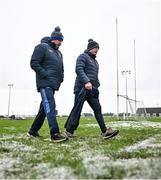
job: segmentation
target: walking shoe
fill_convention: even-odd
[[[41,138],[42,137],[38,132],[34,133],[29,132],[28,131],[27,136],[37,138]]]
[[[115,136],[119,133],[119,130],[112,130],[112,128],[107,128],[105,133],[102,133],[102,137],[105,139],[107,139],[111,138]]]
[[[75,133],[71,133],[67,131],[65,131],[64,134],[67,138],[73,138],[77,136],[73,134]]]
[[[66,139],[68,138],[63,136],[59,133],[54,133],[56,134],[51,135],[51,142],[60,142],[68,140]]]

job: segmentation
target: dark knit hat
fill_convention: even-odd
[[[90,50],[94,48],[99,48],[99,44],[95,41],[93,39],[89,39],[88,41],[87,50]]]
[[[55,30],[52,32],[51,36],[51,40],[59,40],[63,41],[64,38],[61,32],[60,33],[61,30],[59,26],[57,26],[56,28],[55,26]]]

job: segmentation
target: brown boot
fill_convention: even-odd
[[[115,136],[119,133],[119,130],[114,130],[110,127],[108,128],[107,128],[105,133],[102,133],[102,137],[105,139],[107,139],[111,138]]]

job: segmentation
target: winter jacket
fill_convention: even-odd
[[[50,37],[46,37],[42,39],[40,44],[36,46],[32,55],[30,64],[32,69],[36,72],[36,80],[37,90],[40,91],[40,88],[49,87],[53,88],[54,90],[58,90],[60,86],[61,82],[63,82],[64,74],[63,62],[63,58],[61,52],[57,49],[54,46],[50,41]]]
[[[98,77],[99,66],[97,60],[96,60],[94,55],[93,55],[88,51],[86,50],[85,52],[80,55],[77,59],[76,64],[76,72],[77,76],[75,81],[74,92],[75,93],[81,90],[81,89],[87,82],[91,82],[92,85],[96,88],[97,88],[101,85],[100,84]]]

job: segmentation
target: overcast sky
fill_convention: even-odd
[[[131,74],[128,77],[128,96],[134,100],[134,72],[133,68],[134,64],[134,52],[133,41],[136,41],[137,100],[142,101],[146,107],[152,107],[161,106],[161,63],[160,48],[161,32],[160,26],[161,6],[159,0],[67,0],[0,0],[0,47],[1,51],[0,62],[0,114],[7,114],[9,90],[8,85],[10,83],[14,84],[11,93],[11,101],[10,114],[36,114],[40,101],[40,94],[36,92],[35,77],[35,73],[30,67],[30,59],[34,48],[44,36],[49,36],[56,26],[60,26],[64,37],[64,41],[60,49],[62,51],[64,58],[65,79],[60,89],[56,94],[56,103],[59,114],[69,114],[72,107],[74,98],[73,89],[75,78],[75,63],[77,56],[86,49],[88,39],[92,38],[100,44],[100,50],[97,57],[100,67],[99,76],[101,84],[100,89],[100,98],[103,112],[116,112],[116,51],[116,18],[118,18],[119,54],[119,84],[120,94],[125,95],[125,78],[121,73],[122,70],[131,70]],[[120,97],[120,112],[125,112],[125,100]],[[82,112],[92,112],[86,103]]]

